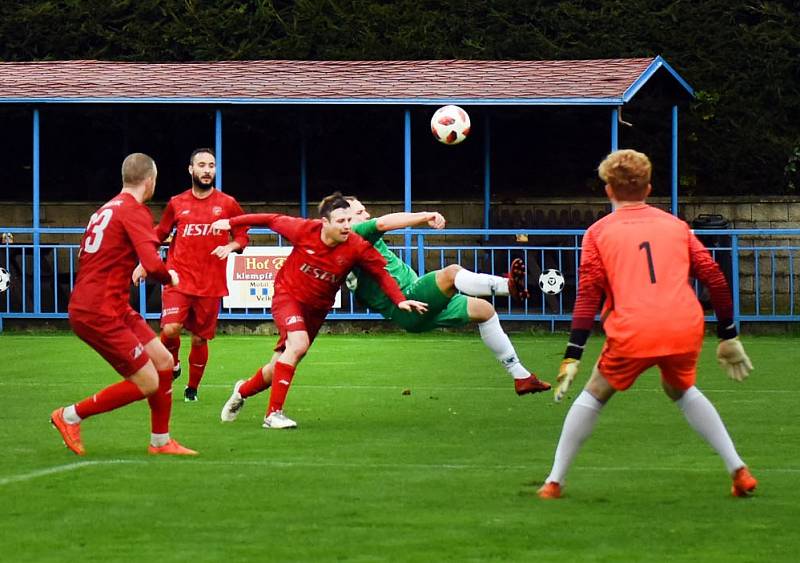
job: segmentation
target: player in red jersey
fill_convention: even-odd
[[[268,364],[259,368],[249,380],[237,382],[232,395],[224,407],[221,416],[223,421],[234,421],[247,398],[271,386],[269,405],[263,424],[264,428],[280,429],[296,427],[296,423],[283,414],[282,408],[297,366],[311,345],[335,300],[336,295],[349,272],[356,266],[376,279],[381,288],[398,308],[405,311],[426,312],[426,303],[406,299],[396,282],[385,270],[386,261],[369,242],[358,236],[351,236],[350,226],[352,219],[349,202],[338,192],[323,199],[319,207],[320,220],[308,220],[277,214],[260,214],[244,215],[215,222],[212,228],[225,230],[241,225],[264,225],[292,242],[293,248],[276,277],[272,313],[280,335],[274,354]]]
[[[541,498],[558,498],[568,470],[581,445],[591,433],[602,408],[617,391],[625,391],[648,367],[659,366],[663,390],[681,410],[689,423],[722,458],[733,481],[733,496],[748,496],[758,485],[739,455],[716,409],[695,386],[697,362],[704,335],[704,317],[702,308],[688,280],[691,275],[708,287],[718,323],[717,331],[721,341],[717,349],[717,358],[733,380],[742,381],[753,367],[738,338],[729,287],[719,267],[685,222],[644,202],[650,193],[651,163],[646,155],[632,150],[619,150],[610,154],[599,166],[599,173],[615,212],[594,223],[583,238],[578,294],[574,309],[570,339],[560,368],[555,398],[560,402],[577,373],[582,353],[603,295],[606,299],[601,316],[606,337],[605,346],[588,382],[567,413],[551,472],[538,492]]]
[[[122,162],[122,192],[102,206],[92,215],[81,242],[79,254],[79,269],[68,307],[70,325],[76,334],[99,353],[124,379],[77,403],[57,409],[51,415],[51,422],[60,433],[67,447],[79,456],[85,454],[80,432],[80,423],[87,417],[113,410],[147,397],[151,412],[152,433],[149,454],[196,455],[195,451],[185,448],[169,437],[169,422],[171,410],[172,357],[144,320],[130,305],[130,273],[138,259],[149,274],[160,282],[176,286],[179,279],[174,270],[167,270],[158,253],[158,243],[153,234],[153,218],[148,208],[143,205],[154,193],[157,171],[153,159],[141,153],[133,153]]]
[[[235,199],[215,188],[216,162],[213,149],[200,147],[192,152],[188,168],[193,187],[171,198],[156,229],[156,237],[163,243],[174,230],[167,259],[167,267],[176,270],[181,280],[180,286],[165,288],[162,295],[161,340],[172,355],[175,363],[174,378],[180,376],[180,334],[184,325],[191,333],[191,349],[189,355],[189,379],[184,391],[184,401],[197,401],[197,391],[208,361],[208,341],[215,336],[221,297],[227,295],[226,272],[226,260],[230,252],[240,252],[248,243],[247,227],[237,227],[230,233],[211,230],[210,225],[216,220],[241,215],[243,211]],[[139,265],[133,274],[134,284],[144,277],[145,271]]]

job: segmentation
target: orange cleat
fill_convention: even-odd
[[[148,448],[148,453],[152,455],[166,454],[167,455],[198,455],[198,452],[185,447],[181,445],[174,439],[171,438],[164,446],[156,446],[150,445]]]
[[[542,487],[538,489],[537,493],[540,499],[556,499],[561,498],[561,487],[559,483],[555,482],[546,482]]]
[[[81,440],[80,429],[80,423],[76,424],[68,424],[64,419],[63,415],[64,407],[54,410],[50,418],[50,422],[55,429],[58,430],[66,447],[79,456],[85,455],[85,450]]]
[[[757,486],[758,482],[752,475],[747,467],[743,466],[737,470],[733,475],[733,482],[731,492],[732,495],[736,497],[745,497],[750,496]]]
[[[519,258],[514,258],[511,263],[511,268],[508,274],[508,286],[509,294],[514,301],[519,302],[526,300],[530,297],[530,293],[527,288],[525,281],[526,269],[525,263]]]
[[[524,379],[515,379],[514,382],[516,393],[520,396],[531,393],[537,393],[549,390],[551,386],[549,383],[539,380],[535,374],[531,373],[529,377]]]

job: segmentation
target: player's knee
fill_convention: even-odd
[[[182,326],[180,323],[171,323],[165,324],[162,328],[162,332],[169,338],[174,338],[179,337],[181,332]]]
[[[191,342],[192,346],[201,346],[207,343],[207,339],[204,338],[196,335],[192,334],[191,338]]]
[[[468,312],[471,320],[475,322],[484,322],[492,318],[497,313],[491,303],[483,299],[477,298],[470,298],[468,305]]]

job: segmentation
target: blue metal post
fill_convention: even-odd
[[[411,117],[410,110],[406,109],[404,113],[404,211],[411,213]],[[405,250],[404,257],[407,264],[411,265],[411,235],[406,228],[404,236],[404,244]]]
[[[221,109],[217,109],[215,113],[215,142],[216,164],[216,188],[222,191],[222,175],[223,171],[222,166],[222,153],[223,149],[222,142],[222,113]]]
[[[488,230],[490,226],[491,184],[491,157],[490,117],[487,113],[485,120],[484,153],[484,228]],[[489,236],[487,233],[484,237],[485,242],[489,240]]]
[[[300,217],[307,218],[307,211],[307,142],[304,134],[301,141],[300,166]]]
[[[33,207],[32,211],[33,225],[33,270],[34,314],[41,314],[41,274],[40,225],[40,116],[38,108],[33,110]],[[23,278],[23,284],[26,282]]]
[[[673,215],[678,216],[678,129],[678,108],[676,104],[672,108],[672,155],[671,170],[672,174],[671,191],[671,211]]]
[[[611,114],[611,152],[618,150],[619,146],[619,108],[613,108]]]
[[[737,325],[737,331],[739,327],[740,305],[740,292],[739,273],[740,269],[739,258],[739,240],[738,235],[734,234],[731,238],[731,278],[730,282],[733,299],[733,311],[734,319]]]

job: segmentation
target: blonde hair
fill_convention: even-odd
[[[146,154],[140,153],[132,153],[125,158],[122,164],[121,172],[123,185],[135,185],[140,184],[149,178],[154,178],[156,175],[156,166],[154,160]]]
[[[651,181],[652,165],[648,157],[643,153],[630,149],[625,149],[612,152],[601,162],[598,168],[599,177],[612,188],[617,199],[624,201],[632,201],[643,200],[647,194],[647,189]]]

